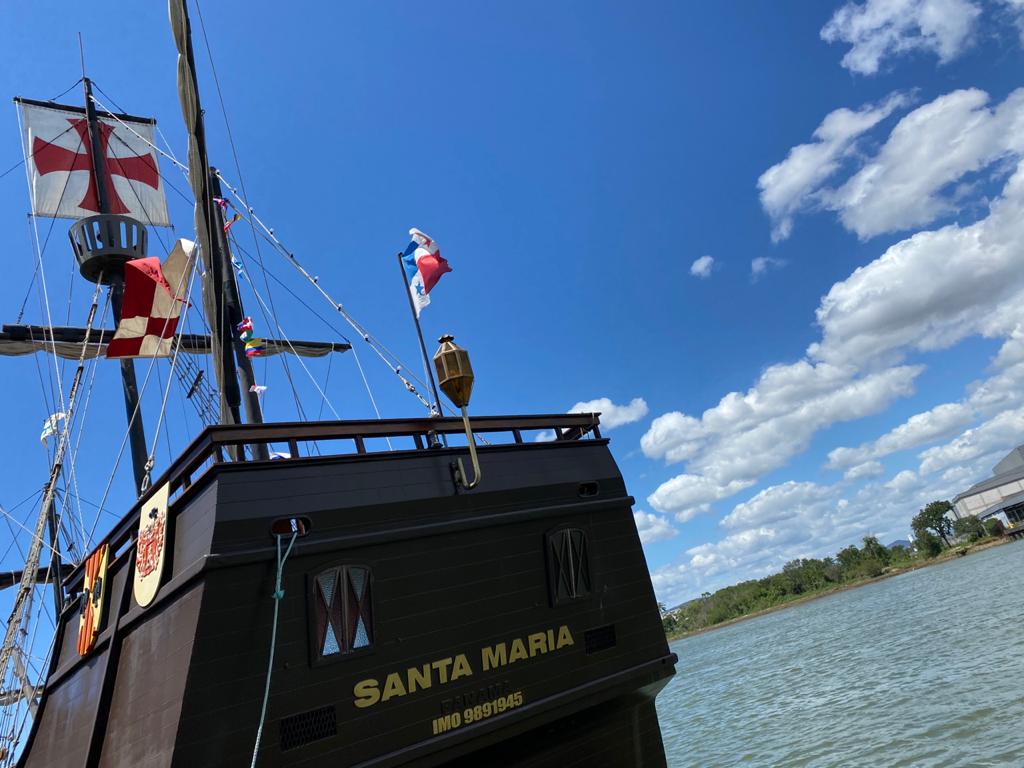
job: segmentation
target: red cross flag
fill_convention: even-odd
[[[49,106],[17,99],[22,115],[33,215],[76,219],[100,213],[85,110],[72,107]],[[117,119],[100,112],[99,123],[99,140],[104,165],[109,213],[129,215],[149,226],[170,226],[163,181],[159,173],[156,153],[152,146],[155,121],[120,115]]]
[[[121,318],[113,339],[107,347],[106,358],[151,357],[169,357],[192,271],[195,243],[180,238],[162,267],[157,257],[148,257],[127,262],[125,266],[125,279]]]

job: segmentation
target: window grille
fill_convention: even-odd
[[[314,600],[315,610],[314,645],[317,658],[322,659],[334,657],[369,647],[373,644],[373,624],[370,569],[360,566],[340,566],[323,571],[315,576],[314,583]]]
[[[550,532],[547,536],[548,568],[551,601],[553,605],[589,596],[592,588],[589,556],[586,533],[582,529],[572,528],[564,528]]]

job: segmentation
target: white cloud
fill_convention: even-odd
[[[1017,408],[997,415],[976,427],[965,431],[950,443],[928,449],[920,454],[921,462],[919,470],[921,475],[930,474],[999,452],[1006,452],[1024,441],[1024,408]]]
[[[943,349],[972,334],[1005,338],[1003,356],[1008,363],[1020,357],[1020,307],[1024,300],[1024,245],[1024,165],[1011,176],[986,218],[965,227],[955,225],[917,234],[892,246],[880,257],[833,286],[815,313],[822,330],[821,341],[808,347],[808,358],[791,364],[770,366],[746,393],[730,392],[698,418],[676,411],[655,418],[640,444],[647,457],[686,463],[685,472],[661,485],[648,499],[654,509],[686,519],[746,487],[806,449],[815,433],[834,423],[858,419],[885,409],[896,398],[909,395],[921,367],[895,365],[907,352]],[[845,462],[838,458],[836,466],[851,466],[931,435],[942,435],[964,413],[954,404],[899,428]],[[979,414],[1021,404],[1024,363],[1016,363],[976,386],[964,403]]]
[[[849,470],[841,488],[880,474],[880,457],[940,440],[974,422],[1024,405],[1024,327],[1020,309],[1024,300],[1024,165],[1020,160],[982,220],[917,233],[888,248],[882,255],[832,286],[815,311],[821,339],[808,347],[805,360],[769,366],[748,390],[728,393],[700,416],[674,411],[657,416],[640,442],[646,456],[686,465],[648,497],[653,509],[684,521],[757,482],[807,448],[815,434],[837,422],[858,419],[882,410],[896,399],[910,394],[922,367],[901,364],[906,355],[945,349],[972,335],[1004,340],[989,378],[971,384],[961,402],[942,404],[914,416],[873,441],[834,452],[829,461],[834,468]],[[928,126],[927,109],[904,123],[874,160],[875,194],[901,200],[892,190],[903,184],[895,151],[901,143],[911,152],[910,128],[951,137],[950,162],[932,169],[928,157],[917,161],[924,166],[906,222],[933,204],[942,207],[941,190],[964,174],[1020,154],[1024,138],[1024,90],[991,110],[982,92],[962,91],[932,102],[933,116],[942,125]],[[1004,421],[965,432],[950,444],[922,452],[919,471],[901,473],[884,485],[869,483],[879,494],[904,500],[926,491],[963,490],[941,472],[961,462],[976,462],[1020,436],[1020,425]],[[810,187],[796,186],[795,198],[779,197],[780,206],[770,210],[778,225],[802,203],[817,182],[812,174]],[[859,496],[846,502],[865,519],[877,514]],[[776,523],[750,524],[750,530],[768,529],[785,540]],[[696,573],[692,557],[675,576]],[[845,203],[851,211],[863,202],[852,196]],[[932,154],[942,154],[941,142],[932,142]],[[954,114],[963,118],[959,127],[947,119]],[[842,533],[819,529],[819,537]],[[861,208],[861,225],[871,219]],[[925,205],[913,214],[912,205]]]
[[[1024,45],[1024,0],[1002,0],[1002,4],[1015,25],[1019,32],[1021,44]]]
[[[730,532],[723,539],[691,547],[680,553],[680,560],[651,572],[658,597],[671,605],[730,584],[780,571],[786,562],[798,558],[827,556],[850,544],[858,544],[865,535],[875,535],[885,543],[908,535],[912,516],[929,501],[953,496],[972,482],[962,477],[927,480],[905,470],[884,483],[867,483],[850,498],[840,497],[844,484],[824,485],[808,482],[788,482],[766,488],[750,500],[735,507],[722,523]]]
[[[874,477],[884,473],[884,468],[880,462],[871,460],[873,461],[867,461],[852,467],[844,473],[844,480],[853,481]]]
[[[823,338],[808,348],[809,359],[769,367],[746,393],[730,392],[698,418],[676,411],[655,418],[640,444],[647,457],[687,463],[684,472],[662,484],[648,499],[654,509],[685,520],[749,486],[807,448],[814,434],[833,423],[858,419],[885,409],[897,397],[909,395],[921,366],[892,366],[907,352],[942,349],[972,334],[1006,338],[1000,354],[1009,367],[975,386],[964,403],[939,406],[869,444],[837,453],[831,460],[837,468],[848,467],[943,436],[965,422],[969,413],[991,412],[1021,403],[1024,362],[1015,362],[1022,354],[1020,307],[1024,300],[1024,245],[1024,165],[1011,176],[986,218],[963,228],[955,224],[908,238],[831,288],[816,312]]]
[[[759,527],[787,519],[799,510],[807,512],[824,511],[829,501],[834,495],[834,489],[807,482],[788,481],[779,485],[771,486],[761,491],[748,501],[738,505],[719,522],[722,526],[731,529]]]
[[[714,265],[714,258],[709,255],[704,255],[695,260],[691,265],[690,270],[690,274],[699,278],[704,279],[709,278],[712,272]]]
[[[633,514],[637,529],[642,543],[647,544],[670,539],[676,536],[678,532],[665,517],[637,509]]]
[[[855,157],[856,140],[897,109],[909,104],[908,96],[893,93],[882,104],[863,106],[859,111],[837,110],[829,114],[815,133],[816,142],[794,146],[785,160],[767,170],[758,181],[762,206],[772,220],[772,239],[777,242],[790,234],[795,216],[800,212],[825,209],[835,211],[843,225],[863,240],[881,234],[927,225],[941,217],[955,214],[966,204],[979,202],[971,194],[977,182],[1006,171],[1024,152],[1024,88],[1010,93],[1002,103],[990,106],[988,93],[972,87],[942,95],[910,112],[899,121],[879,150],[867,159],[857,155],[857,170],[836,187],[823,186],[840,168],[844,159]]]
[[[980,10],[978,6],[968,0],[867,0],[863,5],[850,2],[838,9],[821,31],[821,38],[829,43],[840,42],[849,43],[851,47],[841,60],[844,67],[858,74],[875,74],[884,59],[915,51],[927,51],[935,54],[941,63],[947,63],[955,58],[969,45]]]
[[[919,486],[919,479],[917,474],[911,470],[903,470],[885,483],[885,487],[898,493],[905,494]]]
[[[829,452],[827,467],[831,469],[847,469],[894,453],[912,448],[950,436],[967,426],[974,419],[974,410],[964,403],[946,403],[921,413],[916,414],[877,439],[854,448],[840,447]]]
[[[724,484],[720,484],[706,477],[684,473],[676,476],[662,484],[648,497],[648,502],[656,509],[663,512],[674,512],[678,522],[687,522],[699,513],[708,511],[711,502],[730,496],[753,484],[753,481],[734,481]]]
[[[828,178],[839,169],[841,162],[853,149],[855,140],[906,103],[908,98],[899,94],[894,94],[878,105],[869,104],[856,111],[846,108],[840,108],[828,114],[813,133],[814,142],[791,147],[786,159],[765,171],[758,180],[761,204],[773,222],[772,239],[777,242],[790,235],[795,214],[813,202],[813,195]]]
[[[534,435],[534,442],[550,442],[556,440],[556,433],[552,430],[544,430]]]
[[[752,280],[756,281],[768,271],[774,269],[780,269],[788,263],[783,259],[771,257],[756,257],[751,262],[751,276]]]
[[[601,413],[601,426],[609,430],[620,426],[638,421],[648,414],[648,407],[644,399],[639,397],[632,399],[628,404],[618,405],[612,402],[610,398],[605,397],[583,402],[578,402],[569,409],[568,413]]]
[[[688,462],[688,471],[662,484],[647,500],[660,512],[674,512],[683,522],[713,503],[749,486],[765,473],[783,466],[791,457],[804,450],[818,430],[833,423],[861,418],[884,409],[895,398],[911,394],[914,378],[923,370],[918,366],[901,366],[860,376],[853,369],[803,362],[770,367],[746,394],[730,393],[698,419],[675,411],[656,418],[640,443],[647,457]]]
[[[838,189],[822,192],[824,206],[837,211],[844,226],[862,238],[928,224],[941,216],[956,212],[959,202],[956,191],[946,192],[947,188],[966,174],[982,170],[1001,158],[1024,151],[1024,88],[1013,92],[996,108],[988,108],[989,95],[978,89],[965,89],[943,95],[909,113],[899,121],[878,153]]]
[[[1024,239],[1024,166],[1019,166],[1004,187],[1003,196],[991,205],[989,216],[968,226],[950,225],[934,231],[921,232],[890,247],[880,258],[856,270],[849,278],[834,285],[815,311],[823,339],[807,349],[811,358],[840,364],[889,357],[911,350],[929,351],[949,347],[969,335],[1009,336],[1019,324],[1020,291],[1024,288],[1024,270],[1020,269]]]

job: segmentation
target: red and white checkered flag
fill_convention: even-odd
[[[157,257],[148,257],[127,262],[125,266],[125,286],[121,318],[112,341],[107,346],[106,358],[153,357],[168,357],[192,271],[195,243],[180,238],[162,267]]]

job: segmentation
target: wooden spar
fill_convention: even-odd
[[[223,287],[223,269],[217,258],[223,258],[216,244],[217,204],[209,184],[210,168],[205,138],[205,127],[198,87],[187,4],[182,0],[169,0],[168,11],[172,33],[178,52],[178,90],[183,119],[188,136],[189,180],[195,199],[195,222],[196,236],[205,265],[208,281],[204,282],[204,310],[211,328],[214,356],[217,362],[214,368],[221,397],[221,424],[241,424],[239,383],[235,364],[232,338],[234,329],[230,327]]]
[[[81,352],[81,345],[86,339],[85,329],[59,326],[53,327],[21,325],[3,325],[0,329],[0,356],[30,354],[36,352],[54,353],[63,358],[77,360]],[[321,357],[331,353],[341,353],[349,350],[352,346],[345,342],[327,342],[296,340],[265,339],[267,356],[282,353],[294,354],[303,357]],[[191,354],[209,354],[213,348],[213,341],[210,336],[199,334],[181,334],[181,351]],[[91,358],[105,353],[105,345],[112,339],[114,331],[105,329],[92,329],[88,336],[87,344],[93,348],[86,350],[86,357]]]
[[[125,406],[128,422],[129,440],[136,494],[141,495],[147,472],[148,452],[134,363],[132,359],[120,359],[120,365]],[[83,77],[85,104],[92,164],[92,178],[96,186],[100,214],[110,214],[106,172],[106,160],[104,156],[97,115],[92,95],[92,85],[89,78]],[[120,321],[124,286],[123,272],[110,276],[110,296],[115,323]]]

